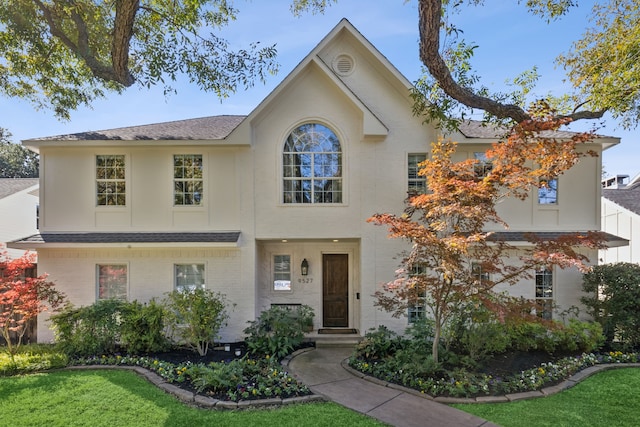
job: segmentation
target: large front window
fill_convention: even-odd
[[[125,155],[96,155],[96,204],[99,206],[126,206],[126,201],[125,161]]]
[[[101,265],[97,265],[97,296],[99,300],[114,299],[123,300],[127,299],[127,264],[103,264]]]
[[[202,155],[191,155],[174,155],[174,206],[181,206],[201,205],[203,194],[203,162]]]
[[[308,204],[313,203],[342,203],[343,199],[342,184],[342,154],[340,142],[335,134],[326,126],[316,123],[309,123],[298,127],[287,137],[283,152],[283,202]]]

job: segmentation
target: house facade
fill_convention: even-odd
[[[24,144],[40,153],[41,216],[39,233],[10,243],[11,247],[38,250],[40,272],[47,272],[75,305],[89,305],[98,299],[115,297],[144,302],[178,288],[201,286],[221,292],[234,304],[228,326],[222,330],[221,341],[241,340],[247,323],[273,304],[308,304],[316,311],[314,328],[354,328],[361,334],[381,324],[402,332],[409,319],[397,319],[374,307],[373,293],[393,277],[406,242],[387,239],[387,230],[365,222],[375,212],[401,213],[408,190],[423,186],[415,166],[429,155],[430,143],[440,136],[439,131],[412,114],[411,83],[346,20],[342,20],[248,116],[220,116],[28,140]],[[507,200],[498,208],[514,233],[600,230],[600,157],[587,157],[557,180],[551,192],[538,191],[525,201]],[[551,270],[509,288],[509,292],[529,298],[546,298],[565,308],[579,304],[580,272]],[[458,159],[475,158],[497,139],[494,134],[476,123],[468,123],[450,138],[459,142]],[[53,336],[43,315],[39,321],[38,340],[49,341]],[[601,138],[589,148],[599,152],[620,141],[616,138]],[[587,254],[596,262],[596,252]]]
[[[640,173],[630,180],[628,176],[617,176],[603,180],[602,201],[602,230],[608,233],[616,235],[628,240],[629,245],[611,248],[605,251],[601,251],[600,258],[600,264],[607,264],[619,262],[640,263]]]

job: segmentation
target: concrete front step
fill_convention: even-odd
[[[316,347],[347,347],[354,348],[362,339],[361,335],[353,334],[342,335],[338,334],[324,334],[310,333],[305,335],[305,342],[315,342]]]

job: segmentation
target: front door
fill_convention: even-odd
[[[349,279],[348,254],[323,254],[323,327],[349,327],[349,299],[348,295]]]

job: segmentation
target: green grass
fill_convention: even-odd
[[[109,370],[93,370],[79,371],[75,370],[25,375],[0,379],[0,424],[6,423],[14,427],[29,426],[90,426],[94,427],[133,426],[184,426],[189,427],[210,425],[223,426],[299,426],[313,419],[313,426],[380,426],[377,421],[332,403],[319,403],[285,406],[279,409],[235,411],[221,411],[201,409],[188,406],[162,391],[131,371]]]
[[[562,427],[574,426],[584,427],[617,426],[615,427],[637,426],[640,413],[640,400],[637,395],[640,388],[640,368],[622,368],[599,373],[581,382],[572,388],[552,396],[510,403],[484,404],[457,404],[452,406],[491,421],[503,427],[541,427],[545,426]]]

